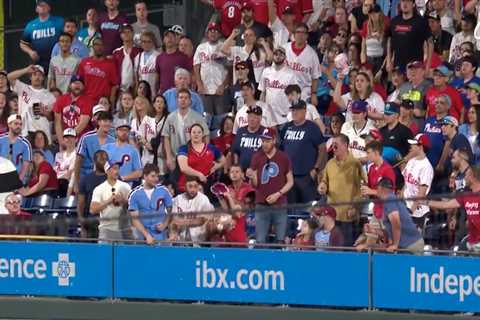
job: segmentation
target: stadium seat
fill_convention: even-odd
[[[76,214],[77,199],[74,195],[63,198],[55,199],[52,210],[56,211],[54,212],[64,213],[67,215],[72,215]]]
[[[32,199],[29,206],[28,211],[35,213],[39,213],[40,214],[48,212],[51,210],[54,199],[50,196],[45,194],[44,195],[38,196]]]

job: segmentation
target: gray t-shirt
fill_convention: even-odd
[[[48,75],[48,80],[55,80],[55,86],[65,94],[68,90],[71,79],[73,75],[77,73],[78,66],[81,60],[73,55],[71,55],[67,58],[63,58],[60,54],[51,58],[50,63]]]
[[[162,46],[162,40],[160,34],[159,28],[155,25],[150,23],[148,23],[145,25],[140,25],[138,21],[132,24],[132,25],[134,32],[134,42],[135,46],[140,47],[141,47],[140,38],[141,34],[146,31],[148,31],[152,32],[155,36],[157,44],[157,48],[161,48]]]
[[[428,88],[432,85],[431,81],[427,80],[423,80],[417,87],[413,87],[412,82],[407,82],[400,86],[399,91],[398,97],[397,99],[401,101],[406,99],[410,100],[414,103],[415,107],[425,111],[426,105],[424,101],[426,92]]]
[[[209,136],[209,130],[207,125],[204,119],[201,114],[197,112],[190,109],[187,114],[183,117],[180,115],[179,110],[169,114],[167,118],[164,126],[162,132],[162,137],[170,137],[171,149],[172,154],[176,156],[178,151],[179,147],[186,144],[190,139],[190,127],[194,124],[198,123],[202,126],[204,130],[205,136]]]
[[[395,211],[399,212],[401,226],[399,248],[404,249],[408,247],[417,241],[422,238],[422,237],[416,226],[413,221],[409,211],[404,201],[400,200],[396,201],[388,201],[397,199],[393,193],[387,198],[387,201],[383,204],[384,208],[384,224],[389,237],[389,239],[393,239],[392,226],[388,217],[391,214]]]

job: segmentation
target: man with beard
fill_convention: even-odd
[[[0,136],[0,156],[10,160],[15,166],[21,181],[23,181],[31,163],[32,159],[32,149],[28,140],[20,136],[22,129],[22,117],[19,115],[10,115],[7,120],[9,132]]]
[[[63,146],[63,131],[68,128],[72,128],[75,129],[77,136],[81,136],[86,130],[90,121],[90,116],[92,112],[93,102],[89,97],[83,94],[85,86],[81,77],[75,75],[71,78],[69,92],[57,98],[53,108],[55,125],[55,131],[59,144]]]
[[[252,29],[256,35],[257,39],[262,38],[266,39],[273,36],[272,31],[264,24],[254,20],[254,10],[253,5],[250,1],[246,1],[242,3],[241,16],[241,23],[237,27],[241,31],[238,33],[243,35],[246,29]],[[237,46],[243,46],[244,44],[243,37],[237,37]]]
[[[282,47],[278,47],[273,52],[273,65],[264,69],[261,79],[259,83],[258,90],[262,92],[260,99],[269,105],[273,113],[274,121],[275,125],[281,125],[287,122],[287,116],[289,112],[290,103],[284,90],[290,85],[293,85],[297,83],[296,74],[285,64],[286,58],[285,49]]]

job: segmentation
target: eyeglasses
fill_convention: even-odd
[[[19,204],[22,202],[19,200],[10,200],[5,203],[7,204],[11,204],[11,205],[15,204]]]

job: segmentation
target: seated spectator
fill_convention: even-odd
[[[185,176],[193,176],[198,178],[201,183],[206,184],[208,179],[211,181],[212,176],[215,172],[223,167],[225,163],[225,158],[215,146],[205,143],[204,140],[205,133],[203,127],[199,124],[193,124],[190,128],[190,141],[185,145],[180,147],[177,154],[177,160],[181,174],[178,183],[178,188],[182,193],[185,189]]]
[[[8,132],[8,118],[11,114],[10,107],[6,93],[0,92],[0,135],[2,135]]]
[[[48,163],[52,166],[54,165],[54,160],[55,158],[53,152],[50,150],[47,136],[44,131],[40,130],[37,130],[33,135],[31,143],[33,149],[40,150],[41,150],[44,156]]]
[[[163,94],[167,102],[168,110],[170,113],[175,111],[177,108],[177,94],[178,90],[182,89],[186,89],[190,91],[192,103],[191,108],[195,111],[203,115],[204,111],[204,106],[201,97],[197,93],[190,89],[191,81],[191,74],[185,69],[180,68],[175,71],[175,88],[167,89]]]
[[[314,238],[316,233],[316,229],[318,228],[318,224],[315,219],[311,219],[305,220],[299,219],[299,231],[295,237],[292,242],[296,249],[305,250],[310,250],[310,248],[303,248],[309,246],[314,246],[315,244]]]
[[[76,137],[76,133],[75,129],[69,128],[64,130],[63,135],[64,146],[64,150],[59,151],[55,156],[54,166],[53,166],[56,173],[59,184],[59,188],[58,193],[60,197],[64,197],[68,194],[71,194],[73,188],[74,168],[76,156],[75,143]]]
[[[44,152],[39,149],[33,150],[33,166],[32,175],[27,187],[23,189],[19,189],[22,196],[29,197],[34,197],[45,194],[48,194],[56,197],[59,185],[56,173],[50,163],[46,160]]]
[[[17,235],[35,235],[35,230],[34,225],[32,225],[32,215],[29,213],[22,210],[21,205],[22,200],[20,195],[16,193],[11,193],[6,196],[5,201],[5,207],[8,213],[0,215],[0,234]]]
[[[344,238],[342,232],[340,228],[336,226],[336,211],[333,207],[329,206],[323,207],[315,207],[312,212],[318,225],[318,229],[314,232],[314,243],[317,248],[328,247],[339,247],[344,246]]]
[[[394,193],[394,187],[392,182],[389,178],[384,178],[378,182],[378,195],[381,200],[390,200],[384,203],[384,216],[383,220],[388,236],[390,244],[387,248],[387,251],[392,252],[402,249],[415,253],[421,253],[424,249],[424,241],[420,233],[414,223],[411,217],[408,209],[404,202],[396,197]]]
[[[467,138],[470,144],[471,149],[473,153],[474,157],[472,160],[473,163],[476,164],[480,161],[480,141],[479,137],[480,129],[480,104],[476,104],[471,106],[468,110],[466,119],[466,123],[462,124],[458,129],[458,132],[463,135]]]
[[[106,181],[97,186],[93,191],[90,207],[90,212],[96,215],[100,215],[100,223],[98,227],[99,233],[98,239],[100,243],[109,241],[122,240],[129,237],[125,233],[127,226],[125,226],[128,201],[128,196],[131,190],[130,184],[119,180],[119,171],[120,167],[119,163],[110,161],[105,163],[104,170],[107,176]]]

